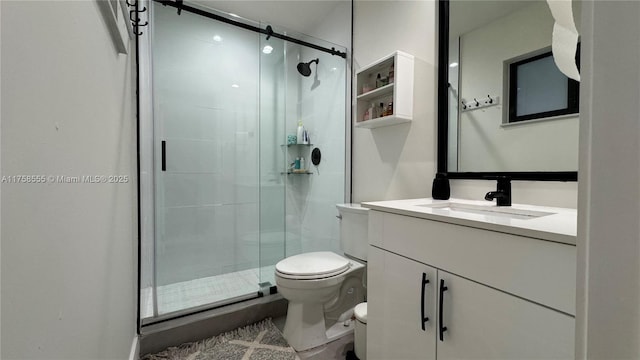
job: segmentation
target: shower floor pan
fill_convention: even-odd
[[[187,309],[200,307],[205,305],[223,302],[227,300],[255,294],[260,290],[260,272],[272,274],[275,269],[274,265],[261,268],[257,268],[180,282],[157,287],[157,316],[183,311]],[[141,290],[141,319],[149,319],[154,317],[154,302],[152,288],[148,287]]]

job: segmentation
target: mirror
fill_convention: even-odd
[[[490,175],[505,175],[524,180],[576,180],[578,161],[578,83],[568,78],[557,69],[551,53],[552,34],[554,21],[546,1],[500,0],[496,1],[440,0],[439,111],[439,172],[447,172],[450,178],[484,178]],[[579,14],[578,4],[574,4],[574,14]]]

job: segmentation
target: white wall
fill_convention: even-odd
[[[1,285],[2,267],[1,254],[0,256],[0,358],[2,355],[2,345],[1,347],[2,341],[2,319],[1,310],[2,306]],[[1,156],[2,150],[1,143],[2,143],[1,138],[2,133],[1,128],[1,123],[2,101],[1,102],[2,94],[1,90],[2,86],[0,86],[0,173],[1,171],[1,163],[2,165]],[[2,209],[1,202],[1,197],[2,199],[1,193],[2,187],[0,184],[0,250],[2,246],[2,234],[1,207]],[[0,45],[0,70],[2,67],[1,65],[2,61],[2,48]],[[2,6],[0,6],[0,21],[2,17]],[[0,40],[1,42],[2,30],[0,25]],[[2,77],[0,73],[0,79]]]
[[[414,110],[415,120],[409,125],[400,125],[371,130],[353,129],[353,202],[376,200],[424,197],[431,197],[431,186],[436,167],[436,93],[437,73],[436,1],[357,1],[355,5],[354,22],[354,71],[398,49],[416,55],[416,70]],[[513,181],[513,202],[573,208],[577,206],[577,184],[573,182],[533,182]],[[486,192],[495,190],[495,181],[461,180],[450,180],[452,197],[475,199],[482,199]],[[386,19],[383,21],[375,21],[371,19]]]
[[[117,54],[96,3],[92,1],[28,1],[2,1],[2,141],[2,175],[128,175],[130,182],[122,184],[2,184],[2,324],[2,359],[34,359],[53,358],[76,359],[128,359],[136,324],[136,213],[135,126],[133,54],[126,56]]]
[[[576,359],[640,359],[640,251],[640,229],[637,222],[640,217],[640,64],[640,1],[585,1],[583,5],[582,64],[580,142],[580,177],[578,218],[578,263],[576,343]]]
[[[526,181],[512,181],[512,202],[515,204],[525,204],[556,207],[570,208],[575,209],[577,206],[577,190],[578,186],[577,182]],[[482,200],[487,192],[496,190],[497,184],[495,180],[450,180],[451,192],[452,197],[465,199]]]
[[[327,5],[333,5],[328,12],[316,27],[304,30],[304,33],[319,39],[339,45],[348,49],[347,58],[347,67],[351,66],[349,60],[351,55],[349,51],[351,48],[351,34],[352,6],[351,1],[347,0],[335,1],[337,2],[326,1]]]
[[[481,101],[489,94],[493,97],[499,96],[501,100],[499,105],[471,111],[464,111],[460,113],[459,146],[459,171],[576,171],[578,163],[578,116],[566,116],[555,120],[521,122],[502,127],[503,119],[508,116],[505,84],[504,62],[514,58],[551,46],[553,18],[546,2],[539,2],[518,10],[481,27],[461,35],[460,46],[460,82],[459,95],[461,100],[470,103],[475,98]]]
[[[363,67],[397,50],[415,55],[414,120],[410,123],[374,129],[353,129],[352,165],[353,171],[352,193],[354,202],[422,197],[431,196],[431,183],[435,173],[436,145],[436,110],[437,56],[436,17],[437,1],[356,1],[354,13],[354,72]]]
[[[399,125],[372,130],[354,129],[352,162],[353,172],[353,202],[401,198],[427,197],[431,195],[431,185],[435,172],[436,150],[436,96],[435,85],[437,81],[436,69],[437,65],[436,1],[356,1],[354,13],[354,71],[396,50],[403,50],[416,56],[416,83],[414,107],[414,121],[409,125]],[[513,202],[575,208],[577,203],[577,184],[558,182],[513,182]],[[482,199],[487,191],[495,190],[495,181],[473,181],[451,180],[451,193],[453,197]]]

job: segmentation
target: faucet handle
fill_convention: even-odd
[[[490,201],[496,198],[496,206],[511,206],[511,178],[507,176],[499,176],[496,178],[497,182],[497,187],[496,191],[491,191],[485,194],[485,200]]]
[[[497,179],[497,186],[499,191],[501,187],[510,187],[510,183],[511,181],[510,177],[506,176],[499,176]]]

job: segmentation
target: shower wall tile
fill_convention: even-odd
[[[211,239],[226,239],[235,238],[237,231],[237,220],[234,211],[234,205],[224,205],[220,206],[216,206],[200,208],[198,219],[198,228],[201,233],[201,238],[206,238],[208,242]],[[209,242],[213,245],[211,250],[215,251],[217,243]]]
[[[234,204],[229,206],[186,207],[166,209],[164,234],[158,234],[156,256],[158,260],[158,282],[164,284],[220,274],[223,267],[233,263],[235,254],[233,245],[235,241],[237,224]]]
[[[235,265],[236,261],[235,260],[236,256],[235,241],[236,243],[235,237],[228,237],[226,238],[218,238],[216,251],[215,254],[215,259],[217,263],[223,268],[223,270]]]
[[[284,204],[285,189],[283,185],[274,184],[264,185],[260,189],[260,230],[266,233],[275,232],[280,232],[284,231],[285,202]]]
[[[258,203],[259,199],[259,188],[257,185],[257,180],[255,174],[248,179],[242,180],[238,183],[234,184],[234,190],[232,194],[235,200],[234,202],[240,204],[254,203]],[[257,219],[255,219],[256,223],[257,226]]]
[[[284,256],[309,250],[336,250],[337,226],[335,204],[344,200],[344,92],[344,60],[311,51],[300,52],[300,46],[288,44],[285,61],[270,63],[274,57],[261,59],[258,35],[236,30],[231,32],[227,26],[202,20],[175,25],[175,12],[157,12],[157,16],[166,16],[167,26],[159,27],[155,37],[159,60],[154,63],[155,111],[162,121],[156,130],[158,138],[167,139],[169,171],[161,175],[159,212],[166,213],[158,222],[158,279],[167,284],[273,264]],[[288,133],[295,134],[298,120],[303,120],[314,144],[323,151],[323,162],[318,173],[305,177],[280,175],[286,165],[298,155],[282,146]],[[317,57],[322,59],[311,78],[300,77],[292,64]],[[220,36],[222,41],[213,41],[214,34]],[[259,68],[268,64],[273,68]]]
[[[164,175],[164,201],[166,207],[201,206],[241,204],[258,203],[259,188],[256,184],[255,175],[250,178],[245,180],[247,184],[241,183],[237,183],[232,176],[227,176],[224,174],[178,174],[172,173]]]
[[[156,259],[157,265],[156,269],[157,273],[156,280],[158,285],[163,285],[220,274],[223,268],[212,259],[211,253],[207,247],[202,245],[196,245],[174,244],[165,251],[156,253]]]
[[[196,242],[197,233],[196,229],[197,223],[197,215],[198,207],[181,207],[179,208],[168,208],[164,209],[164,219],[163,223],[164,227],[157,229],[157,242],[156,251],[161,251],[165,250],[165,247],[175,244],[183,244]]]
[[[236,232],[235,247],[235,262],[238,264],[245,263],[254,263],[258,262],[260,249],[259,244],[259,229],[258,206],[257,202],[252,204],[240,204],[235,207],[235,217],[239,225]]]
[[[246,271],[251,269],[260,268],[260,264],[258,260],[251,262],[238,263],[234,265],[235,271]]]
[[[345,87],[346,65],[343,59],[324,54],[314,50],[292,46],[288,54],[298,53],[300,59],[320,58],[318,66],[312,69],[313,75],[305,79],[292,72],[287,99],[292,105],[288,104],[287,117],[287,129],[295,129],[298,119],[302,120],[314,146],[322,150],[322,161],[317,172],[315,166],[309,165],[314,174],[303,180],[297,178],[287,181],[287,231],[294,234],[287,236],[286,251],[289,256],[299,252],[320,251],[342,252],[339,242],[339,224],[335,216],[338,214],[335,204],[345,202],[345,127],[346,123],[345,113],[346,91]]]
[[[216,75],[205,72],[187,68],[183,69],[174,69],[164,72],[156,77],[156,83],[163,84],[156,87],[156,96],[158,103],[166,103],[181,104],[192,107],[196,106],[208,108],[221,108],[225,106],[226,96],[218,84]]]
[[[221,169],[221,156],[218,142],[205,140],[194,140],[167,138],[166,151],[166,160],[167,172],[192,173],[220,173]]]
[[[219,140],[222,125],[221,124],[224,119],[224,111],[220,108],[215,108],[213,104],[208,107],[197,105],[191,105],[175,101],[160,103],[160,112],[159,116],[164,127],[163,132],[167,135],[176,138],[210,140]]]
[[[225,226],[230,222],[233,223],[233,215],[225,206],[209,206],[197,207],[194,206],[190,207],[166,208],[164,235],[162,241],[168,244],[190,245],[193,244],[204,244],[211,243],[211,239],[215,239],[212,230],[217,230],[221,237],[228,237],[233,236],[233,229]]]
[[[302,248],[300,240],[300,236],[298,236],[294,235],[289,232],[287,232],[285,236],[286,236],[285,247],[284,252],[285,250],[285,257],[293,255],[302,253]]]
[[[181,174],[169,173],[164,176],[165,207],[214,205],[233,202],[233,196],[226,191],[221,183],[223,178],[222,174]]]

